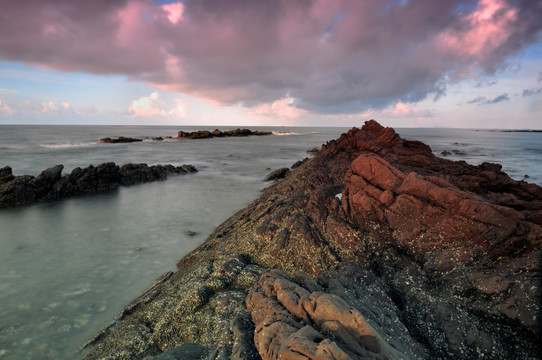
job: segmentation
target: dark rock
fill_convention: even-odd
[[[190,343],[186,343],[163,353],[157,356],[152,358],[152,360],[200,360],[204,352],[204,348],[200,344]]]
[[[204,130],[199,130],[201,131],[192,132],[186,133],[188,132],[180,131],[178,133],[178,138],[185,139],[201,139],[212,138],[213,136],[210,131]]]
[[[302,160],[300,160],[294,163],[291,167],[293,169],[295,169],[299,167],[308,161],[309,159],[310,158],[306,157]]]
[[[452,154],[451,152],[447,150],[443,150],[440,154],[444,156],[447,156]]]
[[[121,136],[117,138],[116,139],[108,137],[100,139],[100,143],[124,143],[139,142],[144,141],[141,139]]]
[[[155,141],[163,141],[164,139],[163,137],[159,136],[157,137],[153,137],[152,140]]]
[[[264,181],[271,181],[275,180],[284,179],[290,171],[289,168],[282,168],[275,170],[268,174],[264,179]]]
[[[225,134],[221,131],[219,129],[216,129],[210,133],[215,137],[223,137],[227,135]]]
[[[248,129],[238,129],[226,131],[223,132],[218,129],[216,129],[211,132],[206,130],[201,130],[193,132],[189,132],[179,131],[177,137],[180,139],[204,139],[216,137],[237,137],[255,135],[271,135],[273,132],[259,131],[252,131]]]
[[[12,168],[8,166],[5,167],[0,169],[0,185],[1,185],[14,179],[14,177],[12,174]]]
[[[111,162],[101,164],[95,167],[91,165],[84,169],[76,168],[68,175],[62,176],[63,165],[59,165],[45,170],[36,177],[30,176],[20,176],[14,177],[11,173],[11,168],[7,167],[0,169],[0,175],[4,182],[0,182],[0,208],[5,208],[29,204],[42,200],[49,200],[58,199],[75,195],[94,193],[114,189],[121,185],[130,185],[138,183],[167,179],[168,172],[178,174],[198,172],[196,168],[191,165],[184,165],[177,167],[170,165],[155,165],[150,167],[145,164],[127,164],[120,167]]]

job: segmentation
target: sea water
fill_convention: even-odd
[[[165,272],[175,269],[176,262],[204,241],[216,226],[257,198],[266,184],[262,180],[271,170],[287,166],[307,156],[306,151],[337,137],[347,129],[335,128],[253,128],[274,131],[276,135],[196,140],[151,141],[154,136],[175,136],[178,130],[191,131],[205,128],[124,126],[118,127],[96,126],[0,126],[0,167],[11,166],[15,175],[37,175],[46,168],[59,164],[65,165],[64,174],[73,169],[113,161],[120,165],[128,163],[167,164],[192,164],[201,171],[194,174],[169,177],[167,181],[141,184],[93,195],[82,196],[17,208],[0,210],[0,359],[68,359],[81,357],[80,347],[90,338],[114,318],[123,307],[140,294]],[[502,163],[505,171],[518,180],[528,174],[531,182],[542,184],[542,134],[442,129],[398,129],[399,134],[405,138],[423,140],[438,154],[444,150],[461,152],[448,156],[454,160],[463,160],[476,164],[486,161]],[[113,137],[122,136],[144,138],[143,142],[124,144],[99,144],[98,139],[106,136]]]

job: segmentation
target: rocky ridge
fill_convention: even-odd
[[[10,167],[0,168],[0,208],[6,208],[30,204],[44,200],[52,200],[77,195],[101,192],[116,188],[121,185],[126,186],[141,183],[167,179],[168,174],[179,174],[192,173],[198,171],[193,165],[184,165],[176,167],[171,165],[126,164],[119,167],[113,161],[95,166],[91,165],[85,168],[76,168],[69,174],[62,175],[63,165],[57,165],[43,171],[36,177],[28,175],[14,176]]]
[[[273,132],[261,131],[254,131],[247,129],[242,129],[238,128],[238,129],[226,131],[221,131],[218,129],[212,130],[214,131],[201,130],[193,132],[189,132],[179,131],[177,137],[179,139],[203,139],[217,137],[236,137],[256,135],[257,136],[267,135],[271,135]]]
[[[536,185],[510,179],[497,164],[486,163],[476,166],[439,158],[422,142],[402,140],[394,131],[370,120],[360,129],[355,128],[322,146],[314,158],[303,162],[265,190],[260,198],[218,227],[201,246],[179,262],[179,271],[170,275],[125,309],[118,321],[95,338],[87,358],[133,359],[189,358],[224,359],[348,359],[369,358],[384,359],[415,358],[466,359],[538,358],[536,324],[539,295],[535,292],[540,279],[538,256],[542,245],[542,189]]]

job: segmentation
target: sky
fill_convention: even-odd
[[[349,0],[115,0],[0,0],[0,124],[209,125],[285,126],[361,126],[367,119],[374,119],[387,126],[406,127],[508,128],[542,129],[542,0],[389,0],[371,1]]]

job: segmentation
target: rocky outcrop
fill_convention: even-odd
[[[75,168],[70,174],[62,175],[63,165],[58,165],[43,171],[36,177],[25,175],[16,177],[12,175],[12,169],[8,167],[0,168],[0,208],[5,208],[25,205],[44,200],[52,200],[77,195],[100,192],[116,188],[120,185],[131,185],[144,182],[148,182],[167,179],[168,174],[180,174],[197,172],[196,168],[191,165],[184,165],[176,167],[171,165],[126,164],[120,167],[109,161],[95,167],[91,165],[85,168]]]
[[[117,139],[108,137],[100,139],[100,143],[124,143],[139,142],[143,141],[142,139],[127,137],[121,136],[117,138],[115,138]]]
[[[286,176],[290,171],[290,169],[285,167],[286,168],[280,168],[269,173],[264,179],[264,181],[268,181],[279,180],[285,178]]]
[[[306,160],[265,190],[260,198],[216,228],[206,242],[179,262],[179,274],[166,281],[168,288],[189,280],[191,270],[208,263],[224,261],[237,254],[246,254],[260,270],[280,268],[263,276],[247,298],[247,308],[220,320],[228,323],[231,344],[237,341],[231,326],[233,318],[248,310],[255,326],[255,345],[261,358],[363,358],[498,359],[509,358],[538,359],[536,327],[538,296],[535,292],[540,279],[538,255],[542,247],[542,189],[536,185],[511,179],[495,164],[470,165],[463,161],[456,162],[436,157],[428,146],[420,142],[401,139],[394,131],[370,120],[360,129],[355,128],[322,146],[312,159]],[[161,302],[152,300],[138,308],[138,316],[127,316],[120,322],[133,329],[130,337],[116,330],[95,343],[100,350],[93,355],[114,354],[133,339],[167,331],[170,326],[148,328],[149,323],[172,321],[175,317],[155,311]],[[165,351],[196,341],[206,348],[219,347],[224,338],[217,334],[204,339],[180,338],[147,353]],[[126,344],[107,348],[106,343]],[[244,340],[249,332],[238,332]]]
[[[349,263],[342,263],[339,268],[323,273],[314,282],[301,273],[296,274],[297,282],[279,269],[264,273],[247,298],[247,307],[255,324],[254,343],[263,359],[417,359],[423,358],[423,352],[399,319],[399,310],[385,291],[385,287],[374,274]]]
[[[111,359],[134,359],[151,358],[162,359],[177,354],[181,359],[188,358],[187,351],[196,352],[201,358],[218,359],[259,359],[254,344],[254,326],[245,307],[245,299],[249,291],[260,277],[264,269],[252,263],[246,255],[235,254],[221,259],[201,263],[185,268],[174,274],[169,272],[144,294],[123,310],[117,317],[118,322],[103,331],[85,346],[94,345],[86,358],[91,359],[102,358],[107,352]]]
[[[216,137],[235,137],[257,135],[257,136],[264,135],[271,135],[273,132],[261,131],[252,131],[248,129],[238,129],[226,131],[223,132],[217,129],[213,130],[214,131],[201,130],[193,132],[189,132],[179,131],[177,137],[180,139],[204,139]]]

